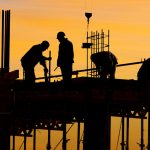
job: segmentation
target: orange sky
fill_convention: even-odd
[[[22,69],[20,63],[20,59],[31,46],[39,43],[43,40],[48,40],[52,46],[48,49],[52,51],[52,76],[60,73],[59,69],[55,72],[53,71],[56,66],[57,53],[58,49],[58,42],[56,38],[57,31],[64,31],[69,39],[73,42],[74,46],[75,60],[74,66],[74,70],[86,69],[86,50],[81,48],[82,42],[86,42],[86,27],[87,23],[84,14],[86,12],[91,12],[94,14],[90,20],[90,26],[89,31],[98,31],[100,32],[102,28],[106,34],[108,29],[110,30],[110,50],[116,54],[119,63],[124,63],[140,61],[142,59],[150,57],[150,47],[149,43],[150,37],[150,21],[149,17],[150,5],[150,1],[146,0],[127,0],[125,1],[115,0],[73,0],[9,0],[0,0],[0,8],[5,10],[10,8],[11,12],[11,44],[10,48],[11,52],[10,61],[10,70],[20,69],[20,78],[22,78]],[[134,65],[136,66],[128,67],[118,68],[116,74],[117,78],[136,79],[136,75],[140,65]],[[36,73],[41,75],[41,67],[37,65]],[[48,56],[48,51],[44,54]],[[1,19],[1,11],[0,13],[0,21]],[[133,144],[137,146],[136,142]],[[0,26],[1,29],[1,23]]]

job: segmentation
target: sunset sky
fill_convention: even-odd
[[[106,34],[109,29],[110,31],[110,50],[117,56],[119,64],[131,62],[135,62],[140,61],[150,56],[150,21],[149,17],[150,11],[150,0],[128,0],[124,1],[118,0],[58,0],[0,0],[0,9],[7,10],[11,10],[11,34],[10,57],[10,71],[14,70],[19,69],[20,73],[20,78],[22,78],[22,69],[20,63],[20,59],[27,51],[32,45],[40,43],[44,40],[48,40],[50,43],[50,49],[52,53],[52,67],[51,69],[52,75],[60,74],[60,70],[54,71],[55,66],[56,68],[56,63],[58,51],[58,45],[59,43],[56,38],[57,32],[62,31],[66,32],[66,37],[73,42],[74,48],[75,57],[74,70],[86,69],[86,49],[81,48],[82,43],[86,41],[87,23],[85,15],[85,12],[91,12],[92,16],[90,20],[89,28],[89,32],[94,31],[98,31],[100,32],[102,28]],[[118,68],[116,74],[116,78],[131,79],[136,79],[136,75],[140,65],[135,65],[133,66]],[[37,76],[42,76],[41,71],[43,71],[40,66],[36,66],[36,72]],[[136,150],[138,146],[134,140],[134,144]],[[117,132],[118,132],[119,125],[117,123]],[[48,57],[48,51],[44,53]],[[0,13],[0,21],[1,19],[1,11]],[[140,137],[137,138],[140,140]],[[111,149],[115,150],[115,148]],[[1,29],[1,23],[0,26]]]

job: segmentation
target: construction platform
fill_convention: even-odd
[[[114,116],[136,118],[144,118],[147,112],[149,112],[150,106],[150,83],[141,83],[135,80],[124,80],[120,79],[110,80],[102,80],[99,78],[81,77],[72,79],[72,84],[68,87],[64,87],[63,82],[41,83],[35,83],[35,85],[31,87],[26,86],[26,84],[21,80],[15,80],[0,78],[0,129],[1,127],[0,134],[0,149],[10,150],[10,135],[17,136],[33,136],[32,133],[33,129],[40,129],[61,130],[66,131],[66,124],[74,122],[80,122],[84,123],[84,140],[83,144],[84,150],[110,150],[110,134],[111,122],[110,117]],[[67,149],[64,143],[63,150]],[[66,137],[64,133],[64,140]]]

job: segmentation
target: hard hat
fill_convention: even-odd
[[[48,41],[44,40],[45,41],[42,41],[41,45],[45,47],[49,47],[49,45],[50,45]]]
[[[61,31],[62,32],[58,32],[57,34],[57,38],[62,37],[66,36],[65,35],[65,33]]]

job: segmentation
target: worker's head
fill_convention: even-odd
[[[49,42],[45,40],[44,42],[43,40],[41,44],[42,50],[46,50],[49,46],[50,45]]]
[[[59,41],[63,39],[64,39],[65,35],[65,33],[61,31],[62,32],[58,32],[57,34],[57,38]]]

